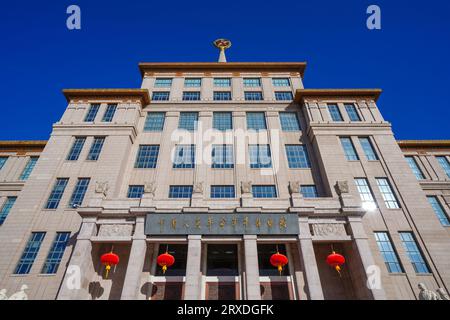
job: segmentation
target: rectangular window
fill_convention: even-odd
[[[193,144],[189,145],[177,145],[175,151],[173,159],[173,168],[195,168],[195,146],[196,145]]]
[[[130,185],[128,189],[127,197],[130,198],[141,198],[144,192],[144,186],[142,185]]]
[[[272,167],[270,145],[249,145],[250,168],[254,169],[265,168],[270,168]]]
[[[214,78],[213,83],[214,81],[214,87],[231,87],[231,79],[229,78]]]
[[[399,208],[399,205],[390,185],[390,184],[386,178],[377,178],[376,181],[385,203],[386,207],[391,209],[395,209]]]
[[[259,78],[244,78],[243,81],[244,87],[261,87],[261,79]]]
[[[8,158],[9,157],[0,157],[0,170],[2,169]]]
[[[186,78],[184,84],[185,87],[201,87],[201,78]]]
[[[413,156],[408,156],[404,158],[407,160],[409,166],[413,172],[415,176],[418,180],[421,180],[425,179],[425,178],[416,161]]]
[[[254,198],[276,198],[277,196],[276,189],[274,185],[253,185],[252,188],[252,193]]]
[[[220,185],[222,186],[216,185],[212,185],[211,188],[211,198],[235,198],[235,187],[232,185]]]
[[[21,180],[23,181],[28,179],[31,173],[35,166],[38,159],[38,157],[30,157],[30,158],[27,163],[19,178],[19,180]]]
[[[402,267],[399,261],[398,256],[392,245],[390,238],[387,232],[375,232],[374,234],[379,249],[384,261],[389,273],[402,273],[403,271]]]
[[[441,224],[444,226],[450,226],[450,221],[438,199],[436,196],[427,196],[428,201],[432,207]]]
[[[62,197],[66,187],[69,179],[67,178],[57,178],[57,179],[53,187],[53,189],[49,197],[45,207],[47,209],[55,209],[57,208]]]
[[[300,192],[304,198],[317,198],[318,196],[317,190],[315,185],[301,185],[300,188]]]
[[[196,101],[200,100],[200,92],[189,91],[185,92],[187,91],[183,92],[182,100],[185,101]]]
[[[212,163],[211,167],[214,168],[226,168],[226,169],[235,167],[234,166],[233,153],[233,145],[213,145],[212,148]]]
[[[280,112],[279,115],[282,131],[300,131],[300,125],[298,117],[296,112]]]
[[[102,119],[102,122],[111,122],[114,116],[117,106],[117,104],[108,104],[105,112]]]
[[[363,178],[355,178],[355,183],[357,187],[358,192],[359,192],[362,203],[363,208],[367,209],[367,210],[376,208],[376,203],[373,197],[372,191],[371,190],[368,184],[367,179]]]
[[[134,167],[137,168],[156,168],[157,161],[159,153],[159,150],[160,146],[158,145],[140,145],[138,151],[137,156]]]
[[[327,106],[331,117],[333,121],[340,122],[344,121],[343,120],[342,116],[339,110],[338,105],[334,104],[328,104],[328,106]]]
[[[347,160],[359,160],[359,158],[357,154],[353,144],[350,138],[348,137],[342,137],[340,138],[341,144],[343,149]]]
[[[213,128],[221,131],[232,130],[232,113],[230,112],[213,112]]]
[[[153,92],[152,95],[152,101],[167,101],[169,100],[170,92],[166,91],[162,91],[158,92]]]
[[[231,92],[225,91],[214,91],[213,96],[213,100],[218,101],[230,101],[231,99]]]
[[[259,101],[263,100],[263,97],[261,92],[251,92],[247,91],[245,92],[244,93],[244,97],[246,101]]]
[[[288,87],[290,86],[290,82],[289,78],[273,78],[272,81],[273,86],[276,87]]]
[[[18,197],[7,197],[7,198],[0,211],[0,225],[2,225],[7,217],[15,202],[17,198]]]
[[[356,105],[350,104],[345,104],[344,106],[349,117],[351,121],[357,121],[357,122],[361,121],[361,119],[359,115],[355,106]]]
[[[69,206],[73,208],[77,206],[81,206],[90,181],[90,178],[78,178],[78,180],[71,197],[69,204]]]
[[[92,144],[87,157],[87,160],[95,161],[98,160],[100,154],[105,140],[105,137],[94,137]]]
[[[378,160],[377,154],[376,154],[372,144],[369,138],[365,137],[360,137],[359,140],[362,148],[364,152],[367,159],[368,160]]]
[[[57,232],[56,235],[46,259],[41,272],[43,274],[56,274],[59,266],[67,245],[70,236],[70,232]]]
[[[70,161],[74,161],[78,160],[78,158],[81,152],[85,142],[86,138],[84,137],[76,137],[71,149],[66,159],[66,160]]]
[[[418,246],[414,236],[412,232],[399,232],[400,237],[402,241],[404,248],[415,270],[415,272],[420,274],[425,273],[430,273],[428,266],[425,261],[422,253]]]
[[[197,129],[198,116],[198,112],[180,112],[179,122],[178,127],[180,129],[184,129],[189,131],[193,131]]]
[[[164,88],[170,88],[172,85],[172,78],[156,78],[155,81],[154,87],[158,87],[159,88],[163,87]]]
[[[250,130],[265,130],[267,129],[265,117],[265,113],[263,112],[247,112],[246,115],[247,129]]]
[[[293,97],[292,92],[284,91],[276,91],[275,94],[275,99],[278,101],[288,101],[293,100]]]
[[[84,122],[92,122],[94,121],[99,109],[100,105],[101,104],[91,104],[89,109],[88,112],[85,117]]]
[[[287,145],[285,146],[286,150],[286,153],[288,161],[289,168],[309,168],[311,167],[307,151],[306,146],[302,145]]]
[[[39,251],[42,242],[45,236],[45,232],[33,232],[30,237],[19,261],[13,274],[28,274],[31,269],[35,259]]]
[[[164,127],[165,117],[165,113],[163,112],[148,112],[147,115],[144,127],[144,131],[148,132],[153,131],[162,131]]]
[[[170,186],[169,193],[169,198],[191,198],[192,196],[193,187],[192,186],[184,185],[176,185],[174,186]]]
[[[436,158],[439,163],[445,172],[448,177],[450,178],[450,163],[446,157],[444,156],[437,156]]]

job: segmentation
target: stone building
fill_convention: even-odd
[[[5,288],[9,296],[26,283],[29,299],[417,299],[421,282],[433,290],[450,287],[450,141],[398,141],[377,106],[380,89],[305,89],[302,84],[306,63],[139,63],[142,80],[141,89],[63,89],[68,105],[59,122],[55,122],[49,141],[1,141],[0,147],[0,289]],[[111,251],[121,258],[107,276],[99,257]],[[326,263],[326,258],[333,250],[346,258],[340,274]],[[290,260],[281,273],[269,263],[270,256],[278,251]],[[157,256],[167,251],[176,258],[165,274],[156,263]]]

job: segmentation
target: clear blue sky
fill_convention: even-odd
[[[392,123],[396,139],[450,139],[450,101],[447,96],[450,84],[450,1],[355,1],[301,1],[250,1],[246,0],[172,1],[59,0],[55,1],[14,1],[2,2],[0,14],[0,84],[1,91],[0,140],[27,139],[47,139],[53,123],[59,120],[66,106],[61,88],[78,88],[139,87],[141,80],[137,64],[141,62],[165,61],[172,62],[201,61],[216,61],[218,53],[211,45],[211,41],[219,37],[230,38],[234,44],[227,54],[228,61],[304,61],[308,63],[304,81],[305,88],[349,88],[378,87],[384,90],[378,104],[385,118]],[[382,13],[382,30],[372,32],[366,28],[366,7],[371,4],[380,5]],[[72,32],[66,28],[66,8],[72,4],[80,5],[82,14],[82,30]]]

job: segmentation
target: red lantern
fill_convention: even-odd
[[[345,263],[345,259],[343,255],[338,254],[334,251],[329,255],[328,256],[326,260],[327,264],[334,268],[339,274],[340,275],[341,266]]]
[[[277,252],[270,257],[270,262],[275,268],[276,266],[280,274],[281,275],[283,268],[287,263],[288,265],[288,258],[284,255]]]
[[[157,259],[157,264],[162,267],[163,275],[166,272],[167,268],[173,265],[175,261],[175,258],[170,254],[166,251],[166,253],[164,253],[158,256]]]
[[[119,262],[119,256],[115,254],[111,251],[111,252],[103,254],[100,259],[102,264],[106,266],[106,271],[105,278],[108,278],[108,275],[111,268],[111,266],[116,266]]]

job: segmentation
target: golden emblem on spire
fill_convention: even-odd
[[[217,62],[227,62],[226,59],[225,54],[225,50],[231,47],[231,41],[227,39],[221,39],[214,40],[213,45],[216,47],[220,49],[219,61]]]

